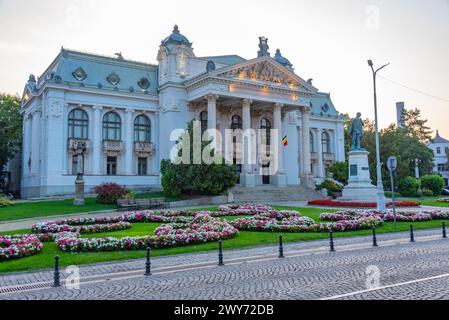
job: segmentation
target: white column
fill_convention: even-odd
[[[303,170],[303,174],[301,178],[303,179],[302,184],[307,186],[308,180],[311,174],[311,161],[310,138],[310,112],[309,108],[305,107],[302,112],[302,125],[301,123],[302,131],[302,148]]]
[[[274,125],[274,129],[278,130],[278,147],[277,145],[278,153],[278,173],[283,175],[284,171],[283,154],[283,150],[281,146],[281,142],[283,137],[282,126],[282,119],[281,110],[283,106],[283,104],[276,103],[274,107],[273,115]]]
[[[34,111],[33,113],[32,124],[32,128],[31,151],[31,176],[35,176],[39,175],[40,163],[39,164],[40,144],[40,138],[41,116],[41,112],[40,110],[38,111]]]
[[[28,176],[30,172],[29,169],[29,162],[31,154],[31,141],[32,133],[31,135],[32,122],[32,118],[30,114],[26,115],[25,114],[24,121],[23,144],[22,158],[23,158],[22,168],[23,176]]]
[[[101,156],[102,152],[102,133],[101,135],[102,127],[102,120],[101,116],[103,108],[99,106],[93,106],[94,113],[92,126],[93,130],[92,153],[93,160],[92,158],[92,175],[103,175],[102,165],[103,167],[103,161]]]
[[[125,120],[125,133],[126,131],[125,138],[125,175],[133,175],[133,140],[133,136],[134,114],[134,110],[126,110],[125,115],[126,113]]]
[[[287,184],[284,168],[283,151],[284,153],[282,141],[283,136],[282,125],[282,110],[283,104],[276,103],[274,107],[273,115],[274,125],[274,129],[278,130],[278,139],[277,143],[278,157],[278,171],[276,176],[274,180],[275,185],[279,187],[285,187]]]
[[[244,99],[242,105],[242,127],[244,134],[243,142],[244,146],[243,165],[243,170],[241,179],[241,183],[246,187],[255,187],[255,182],[254,175],[252,171],[252,167],[250,161],[249,161],[251,157],[249,153],[252,151],[250,146],[252,146],[252,137],[250,133],[251,127],[251,116],[250,107],[253,101],[248,99]]]
[[[320,128],[318,128],[317,131],[317,139],[316,137],[317,143],[317,162],[318,160],[317,169],[317,177],[320,178],[324,178],[324,170],[323,155],[322,136],[323,130]]]
[[[209,131],[209,135],[213,140],[213,145],[215,150],[217,150],[216,146],[217,140],[216,132],[217,128],[217,117],[216,102],[219,97],[218,95],[211,94],[207,94],[209,95],[206,95],[207,102],[208,118],[208,130],[215,130],[210,132]]]

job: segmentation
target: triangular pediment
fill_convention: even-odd
[[[270,57],[262,57],[236,65],[220,69],[216,71],[216,76],[239,81],[252,81],[272,86],[283,87],[291,89],[295,89],[312,93],[316,93],[318,90],[298,76],[291,70],[283,66]]]

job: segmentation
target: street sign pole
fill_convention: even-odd
[[[394,174],[397,168],[397,161],[396,157],[393,156],[388,159],[387,163],[388,169],[390,173],[391,186],[392,196],[393,220],[394,218],[394,231],[396,231],[397,223],[396,215],[395,198],[394,178]]]

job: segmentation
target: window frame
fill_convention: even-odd
[[[103,140],[117,141],[121,141],[122,129],[122,123],[121,118],[119,114],[113,111],[111,111],[106,113],[103,117],[102,127],[103,129]],[[108,119],[110,115],[114,115],[116,121],[114,121],[110,119]],[[111,129],[114,132],[112,136],[109,135]]]
[[[76,108],[71,110],[68,116],[68,137],[76,139],[88,139],[89,131],[89,117],[86,111],[80,108]],[[77,129],[81,131],[81,135],[76,135]],[[76,116],[79,111],[80,117]]]
[[[151,143],[151,129],[152,131],[151,120],[145,115],[141,114],[136,117],[134,121],[134,142]],[[139,123],[140,119],[145,119],[146,123]],[[143,139],[141,139],[141,134],[142,134],[146,137]]]

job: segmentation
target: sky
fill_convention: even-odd
[[[404,101],[407,108],[420,108],[433,130],[439,129],[441,134],[449,139],[449,0],[257,0],[168,0],[164,1],[140,0],[0,0],[0,92],[21,94],[30,73],[40,75],[58,54],[61,47],[108,55],[120,52],[128,59],[155,63],[160,41],[171,33],[174,24],[178,24],[181,31],[192,42],[196,56],[237,54],[247,59],[256,58],[258,49],[258,36],[266,36],[269,40],[270,50],[273,56],[277,48],[294,64],[295,72],[304,79],[314,78],[313,85],[323,92],[329,92],[338,111],[354,116],[359,110],[365,118],[374,118],[372,75],[366,60],[373,59],[375,66],[391,63],[388,67],[379,72],[378,91],[379,124],[384,127],[396,121],[395,102]]]

